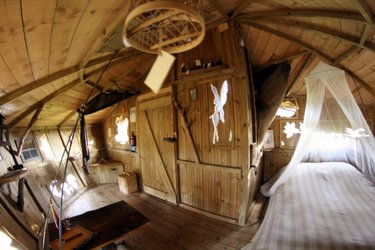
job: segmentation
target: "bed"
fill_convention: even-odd
[[[276,250],[289,249],[375,249],[375,186],[352,165],[342,162],[325,162],[321,163],[301,163],[294,174],[271,196],[264,220],[255,236],[244,249],[269,249]]]

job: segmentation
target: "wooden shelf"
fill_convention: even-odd
[[[0,177],[0,184],[3,184],[12,182],[18,180],[22,178],[27,174],[28,170],[26,169],[21,169],[17,170],[11,171],[1,176]]]

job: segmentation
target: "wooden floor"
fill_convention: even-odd
[[[261,207],[260,203],[255,205],[251,218],[249,218],[249,225],[243,227],[224,222],[198,214],[180,207],[171,205],[165,202],[141,192],[134,193],[130,195],[126,195],[119,191],[118,185],[114,184],[105,184],[92,187],[88,189],[83,193],[64,210],[65,217],[69,217],[102,207],[118,201],[123,200],[143,214],[151,221],[140,228],[129,233],[119,242],[124,241],[125,249],[239,249],[247,244],[254,235],[259,226],[259,220]]]

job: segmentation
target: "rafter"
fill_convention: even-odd
[[[72,74],[76,74],[84,70],[77,65],[72,67],[71,67],[55,73],[49,76],[44,77],[36,81],[27,84],[7,94],[0,97],[0,106],[1,106],[17,98],[34,90],[43,86],[51,83],[59,79],[63,78]],[[127,49],[117,54],[115,59],[118,60],[134,56],[142,53],[133,49]],[[112,55],[107,55],[93,60],[89,62],[85,67],[88,68],[109,61]]]
[[[287,34],[271,28],[260,24],[255,22],[246,22],[245,24],[266,32],[270,33],[297,44],[303,48],[312,52],[330,64],[335,66],[343,70],[357,80],[361,86],[373,96],[375,97],[375,93],[374,89],[365,82],[359,77],[347,68],[341,64],[336,62],[334,62],[336,61],[324,53],[315,48],[308,44],[292,36]]]
[[[246,9],[248,5],[249,5],[253,2],[255,1],[253,0],[242,0],[233,12],[233,14],[231,16],[232,19],[236,17],[238,15],[245,9]]]
[[[43,99],[32,105],[30,107],[20,114],[9,123],[9,126],[11,123],[13,127],[14,126],[20,122],[23,118],[27,116],[36,109],[40,105],[44,104],[68,90],[77,85],[81,83],[83,83],[82,82],[79,78],[74,80],[62,87]],[[86,81],[96,76],[101,73],[106,66],[102,66],[102,67],[96,69],[89,73],[84,77]],[[121,63],[123,63],[123,60],[115,60],[117,61],[112,61],[110,65],[108,65],[108,68],[112,67]],[[60,126],[63,124],[73,116],[72,112],[67,116],[71,115],[70,117],[66,117],[59,125]],[[146,75],[145,73],[140,76],[144,77],[147,76],[147,69],[146,71]],[[137,80],[137,85],[139,82],[139,77]],[[147,65],[148,69],[152,67],[152,63],[149,68]]]
[[[72,111],[65,117],[64,118],[57,126],[59,128],[61,127],[76,114],[78,113],[76,112],[78,111],[74,110]]]
[[[287,57],[278,58],[268,62],[265,64],[256,67],[263,68],[272,65],[280,63],[286,61],[291,61],[303,55],[311,53],[310,51],[305,51],[307,50],[299,52],[298,52],[292,55],[286,56]]]
[[[276,16],[285,17],[305,17],[318,18],[323,17],[350,21],[362,23],[366,23],[366,21],[361,14],[354,12],[340,11],[320,10],[316,10],[306,9],[304,10],[301,9],[297,10],[278,10],[272,11],[252,12],[244,14],[239,15],[234,19],[239,20],[244,18],[248,19],[249,18],[253,19],[267,17],[278,17]]]
[[[90,80],[85,80],[87,81],[83,80],[83,82],[84,82],[90,86],[95,88],[96,89],[100,92],[103,92],[103,88],[96,84]]]
[[[42,105],[38,107],[30,121],[28,125],[24,130],[20,138],[18,147],[16,153],[14,150],[13,153],[17,156],[19,156],[23,148],[25,140],[29,133],[32,127],[38,118],[39,115],[43,108],[43,105]],[[11,126],[8,128],[12,128]]]
[[[209,0],[210,4],[224,17],[226,21],[229,21],[230,17],[228,15],[222,7],[217,1],[218,0]]]
[[[28,115],[40,106],[48,102],[57,96],[61,94],[79,84],[83,82],[79,79],[79,78],[74,80],[62,87],[58,89],[52,93],[41,100],[32,105],[19,115],[10,122],[9,125],[11,127],[19,123],[22,119]],[[85,76],[85,80],[91,79],[97,75],[102,72],[105,67],[106,66],[103,66],[99,68],[94,70]],[[112,67],[118,64],[123,62],[123,60],[116,60],[111,63],[108,67]]]
[[[354,4],[356,5],[358,10],[366,21],[368,23],[370,23],[374,22],[371,20],[373,19],[372,14],[367,4],[364,0],[353,0]]]
[[[335,62],[338,63],[342,61],[352,55],[356,53],[362,49],[363,48],[354,45],[353,46],[343,53],[335,59]]]
[[[100,50],[108,41],[116,31],[120,25],[121,26],[122,26],[126,17],[129,12],[132,5],[132,1],[127,1],[126,5],[125,5],[120,13],[116,15],[111,15],[112,21],[108,24],[116,24],[114,25],[108,25],[106,28],[105,32],[101,32],[97,35],[95,40],[91,43],[91,46],[87,48],[86,52],[83,57],[81,61],[82,63],[83,61],[82,66],[87,67],[87,63],[91,60],[89,60],[93,55],[97,54]]]
[[[374,52],[375,52],[375,45],[371,43],[368,42],[364,42],[364,44],[360,44],[360,39],[357,38],[346,34],[344,34],[336,30],[328,29],[326,28],[305,23],[298,22],[282,19],[267,18],[263,18],[261,19],[257,19],[257,21],[260,21],[268,23],[285,25],[299,28],[328,36],[332,37],[359,47],[368,49]],[[243,23],[245,23],[249,21],[254,22],[250,19],[242,19],[238,22]]]
[[[366,24],[361,36],[360,43],[359,41],[360,46],[364,46],[369,35],[373,25],[372,14],[367,5],[363,0],[354,0],[355,4],[357,8],[363,17],[366,21]],[[339,62],[345,59],[353,54],[358,52],[360,50],[357,46],[352,46],[352,47],[337,58],[336,58],[335,62]]]
[[[143,65],[145,64],[145,61],[149,61],[150,59],[155,57],[155,55],[146,55],[137,62],[133,64],[133,66],[125,68],[123,72],[114,79],[111,79],[110,77],[109,81],[114,84],[119,88],[121,88],[117,85],[116,85],[118,81],[132,73],[134,70],[138,69]]]
[[[292,90],[295,84],[300,81],[304,71],[309,67],[313,60],[314,60],[315,56],[314,54],[310,54],[306,60],[305,61],[301,69],[298,73],[296,78],[295,79],[289,87],[287,91],[285,96],[289,96],[292,92]]]
[[[206,31],[217,27],[219,25],[226,22],[227,21],[223,18],[216,20],[206,24]]]

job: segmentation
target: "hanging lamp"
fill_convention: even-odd
[[[157,0],[155,1],[146,1],[139,5],[140,1],[136,1],[138,5],[129,13],[125,21],[123,33],[123,40],[124,44],[130,45],[136,49],[149,53],[157,54],[161,49],[171,54],[183,52],[192,49],[201,43],[205,34],[205,24],[204,19],[200,13],[195,8],[198,4],[198,0],[187,0],[175,1]]]

